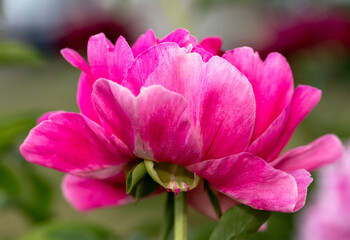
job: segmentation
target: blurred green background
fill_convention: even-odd
[[[86,213],[78,213],[63,199],[60,189],[62,173],[25,162],[18,153],[18,147],[39,116],[44,112],[54,110],[79,111],[76,102],[77,83],[80,72],[65,62],[58,52],[62,47],[71,47],[84,53],[88,37],[103,31],[113,42],[120,34],[125,35],[131,46],[136,37],[151,27],[159,38],[179,27],[187,28],[199,39],[209,35],[222,35],[225,50],[245,45],[253,47],[264,57],[270,51],[278,51],[286,56],[292,68],[296,84],[308,84],[319,88],[324,92],[321,102],[299,127],[287,148],[306,144],[323,134],[333,132],[345,141],[350,135],[350,5],[345,1],[277,1],[259,1],[199,0],[195,1],[147,0],[118,1],[108,0],[2,0],[0,20],[0,239],[44,240],[79,239],[85,240],[110,239],[156,239],[162,222],[165,197],[161,196],[125,207],[98,210]],[[275,213],[270,217],[268,230],[257,234],[253,239],[293,239],[298,214],[285,214]],[[189,218],[190,240],[207,239],[215,223],[191,210]],[[313,173],[315,180],[310,190],[317,184],[317,173]]]

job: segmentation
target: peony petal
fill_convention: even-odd
[[[292,212],[296,204],[298,195],[296,182],[293,177],[285,172],[275,169],[258,157],[245,152],[232,156],[219,159],[210,160],[199,162],[187,167],[187,168],[206,180],[218,191],[236,200],[241,203],[245,204],[257,209],[273,211],[288,212]]]
[[[82,115],[74,113],[62,113],[51,115],[48,120],[42,122],[33,129],[31,131],[26,139],[20,148],[21,153],[28,161],[75,175],[94,178],[105,178],[115,174],[122,165],[132,159],[132,155],[125,145],[119,141],[116,137],[108,135],[103,128],[91,120]]]
[[[317,168],[322,166],[333,162],[341,158],[343,154],[344,150],[341,141],[336,136],[332,134],[328,134],[321,137],[307,145],[295,148],[285,153],[271,163],[275,168],[280,169],[284,171],[293,171],[299,169],[305,169],[308,171],[312,171]]]
[[[248,151],[264,159],[269,162],[275,159],[285,146],[291,137],[295,129],[299,124],[311,111],[319,101],[321,97],[321,91],[318,89],[309,86],[301,85],[296,88],[291,101],[278,118],[270,125],[268,129],[251,144]]]
[[[214,56],[214,55],[207,51],[203,48],[199,46],[200,47],[196,47],[191,51],[194,53],[198,53],[202,58],[204,62],[208,62],[210,58]]]
[[[92,96],[94,104],[104,126],[125,142],[128,146],[138,157],[150,160],[155,160],[161,162],[170,162],[182,165],[186,165],[199,161],[200,150],[187,113],[187,102],[184,97],[176,93],[170,91],[160,86],[153,86],[141,89],[141,93],[136,97],[126,88],[107,80],[101,79],[96,82]]]
[[[58,113],[64,113],[64,111],[49,111],[51,112],[47,112],[43,114],[43,115],[38,118],[37,123],[38,124],[42,122],[43,121],[48,120],[50,116]]]
[[[205,49],[207,51],[214,55],[220,55],[221,51],[222,40],[221,37],[207,37],[203,39],[202,40],[199,45]]]
[[[242,48],[239,48],[226,52],[223,57],[239,69],[242,73],[246,75],[251,84],[252,84],[256,100],[256,122],[252,141],[253,141],[262,134],[281,113],[290,101],[293,93],[293,79],[291,70],[289,64],[283,56],[277,53],[270,53],[264,62],[262,62],[258,54],[253,51],[253,49],[246,47]]]
[[[304,206],[306,199],[307,193],[307,189],[313,180],[309,172],[303,169],[298,169],[300,170],[297,170],[289,172],[289,174],[293,176],[297,184],[298,190],[298,199],[296,204],[293,210],[293,212],[295,212],[299,210]]]
[[[146,86],[159,84],[172,91],[177,92],[186,97],[189,103],[189,111],[191,120],[195,126],[203,142],[202,157],[206,159],[219,158],[237,153],[245,150],[248,146],[253,129],[255,113],[255,105],[254,96],[250,84],[245,77],[234,67],[226,61],[218,57],[211,58],[208,63],[204,63],[198,54],[193,53],[170,58],[164,62],[151,74],[145,84]]]
[[[170,58],[186,53],[186,50],[181,48],[175,43],[163,43],[152,47],[145,51],[136,58],[134,62],[131,66],[127,73],[122,85],[130,89],[134,95],[138,95],[141,88],[144,84],[149,75],[162,63]]]
[[[108,78],[110,77],[109,73],[108,60],[110,56],[110,51],[113,51],[113,49],[110,42],[105,36],[103,33],[98,34],[94,35],[89,39],[88,44],[87,53],[91,71],[92,75],[94,79],[103,78]]]
[[[114,207],[124,205],[129,203],[134,202],[134,199],[126,193],[125,184],[120,183],[109,180],[92,179],[86,178],[81,178],[76,176],[70,175],[66,175],[63,181],[62,185],[63,193],[68,202],[72,205],[78,210],[85,211],[101,207]]]
[[[62,56],[70,63],[70,64],[79,69],[87,74],[90,74],[90,69],[88,65],[84,59],[75,51],[71,49],[67,48],[63,49],[61,51]]]
[[[172,32],[161,40],[160,39],[159,43],[169,42],[173,42],[176,43],[179,47],[183,47],[187,48],[189,44],[193,44],[192,45],[197,43],[197,40],[192,36],[190,36],[189,31],[185,29],[176,29],[176,30]]]
[[[204,185],[202,181],[195,189],[194,189],[188,192],[188,202],[195,210],[204,215],[214,220],[218,220],[218,217],[216,213],[208,196],[208,194],[204,188]],[[220,209],[222,214],[224,214],[227,210],[236,205],[240,203],[227,196],[223,194],[216,191],[212,191],[215,192],[215,193],[220,205]]]
[[[114,48],[114,51],[109,59],[108,58],[109,72],[110,77],[109,79],[120,84],[124,78],[128,69],[129,69],[134,60],[132,51],[124,37],[120,36],[117,41]]]
[[[154,32],[152,30],[148,30],[146,33],[141,35],[136,41],[132,47],[133,56],[136,58],[137,56],[149,48],[155,45],[157,40],[156,39]]]

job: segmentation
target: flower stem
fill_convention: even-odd
[[[187,240],[187,193],[182,191],[178,193],[178,194],[175,198],[174,205],[175,203],[174,224],[174,240]]]

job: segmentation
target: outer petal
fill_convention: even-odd
[[[188,192],[188,201],[191,206],[200,213],[214,220],[218,220],[218,217],[214,209],[206,191],[204,188],[202,181],[196,188]],[[222,214],[226,212],[227,210],[236,205],[240,203],[227,196],[214,190],[214,191],[219,202],[222,213]]]
[[[197,44],[197,40],[192,36],[190,36],[189,31],[185,29],[176,29],[176,30],[172,32],[161,40],[160,39],[160,43],[169,42],[173,42],[177,44],[178,46],[187,48],[189,45],[190,44],[195,45],[193,44]]]
[[[138,95],[141,88],[144,84],[149,75],[161,64],[169,59],[178,55],[185,54],[187,50],[180,48],[176,43],[163,43],[156,46],[152,47],[145,51],[137,57],[132,65],[128,71],[122,85],[130,89],[134,95]]]
[[[303,169],[299,169],[288,173],[293,176],[297,184],[298,190],[298,197],[297,202],[293,210],[293,212],[295,212],[301,209],[304,205],[306,200],[307,190],[308,187],[313,180],[309,172]]]
[[[315,88],[308,86],[301,85],[296,88],[291,101],[278,118],[270,125],[268,129],[251,144],[248,151],[264,159],[269,162],[276,158],[276,157],[282,150],[289,140],[293,133],[295,129],[304,118],[306,117],[319,101],[321,97],[321,91]]]
[[[252,84],[256,100],[256,122],[252,140],[254,140],[264,132],[268,127],[281,113],[290,101],[293,93],[293,79],[291,70],[285,58],[281,55],[277,53],[270,53],[264,62],[262,62],[258,54],[254,52],[251,48],[245,47],[242,48],[238,48],[225,53],[223,58],[226,59],[239,69],[243,73],[246,75],[251,84]]]
[[[208,181],[215,189],[236,200],[242,203],[258,209],[264,210],[286,212],[292,212],[298,199],[298,191],[297,184],[293,177],[285,172],[275,169],[258,157],[247,153],[242,153],[236,155],[219,159],[203,161],[187,167],[187,168]]]
[[[130,160],[132,156],[126,146],[115,137],[108,135],[103,128],[91,120],[79,114],[73,113],[62,113],[50,116],[48,120],[42,122],[33,129],[31,131],[26,139],[20,148],[21,153],[28,161],[75,175],[97,178],[105,178],[115,174],[122,165]]]
[[[90,69],[88,65],[84,59],[75,51],[71,49],[67,48],[63,49],[61,51],[62,56],[71,64],[75,67],[79,68],[79,69],[87,74],[90,74]]]
[[[134,201],[132,197],[126,194],[125,185],[120,183],[109,180],[105,180],[82,178],[76,176],[70,175],[66,175],[63,181],[62,185],[63,193],[68,202],[74,206],[77,210],[84,211],[90,210],[95,208],[104,207],[119,206],[124,205],[130,203]]]
[[[199,45],[205,49],[207,51],[214,55],[220,55],[221,51],[222,40],[221,37],[207,37],[203,39],[202,40]]]
[[[184,97],[176,93],[170,91],[160,86],[153,86],[146,88],[142,88],[140,95],[136,97],[127,89],[117,84],[107,80],[100,79],[95,84],[92,98],[103,123],[108,129],[122,139],[138,157],[153,160],[164,162],[171,162],[184,165],[199,161],[200,150],[187,112],[187,102]]]
[[[45,113],[37,119],[37,124],[41,123],[43,121],[48,120],[50,116],[58,113],[64,113],[64,111],[49,111],[51,112],[47,112]]]
[[[152,30],[148,30],[146,33],[141,35],[136,41],[132,47],[133,56],[136,58],[137,56],[149,48],[155,45],[157,40],[156,39],[154,32]]]
[[[186,97],[189,102],[189,107],[192,121],[195,125],[198,133],[203,141],[202,155],[205,159],[218,158],[245,151],[250,141],[254,123],[255,111],[255,105],[254,96],[250,84],[245,77],[234,67],[226,61],[218,57],[211,58],[208,63],[204,63],[199,55],[193,53],[172,58],[160,65],[150,76],[145,84],[146,86],[160,84],[168,89],[179,93]]]
[[[328,134],[321,137],[309,144],[308,145],[295,148],[285,153],[271,163],[275,168],[280,169],[286,171],[293,171],[299,169],[305,169],[311,171],[326,164],[331,163],[341,158],[344,150],[341,142],[336,136],[332,134]]]
[[[201,55],[202,58],[204,62],[208,62],[210,58],[214,56],[214,55],[207,51],[203,48],[199,46],[200,47],[196,47],[191,51],[194,53],[199,53],[197,54]]]

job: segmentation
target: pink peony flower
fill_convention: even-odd
[[[281,155],[281,151],[288,142],[294,130],[319,101],[321,96],[320,90],[309,86],[299,86],[294,90],[291,70],[286,60],[278,53],[271,53],[264,62],[252,49],[245,47],[227,51],[222,57],[213,55],[220,54],[221,39],[217,38],[206,38],[200,43],[184,29],[178,29],[161,40],[155,38],[152,30],[141,36],[131,48],[121,36],[113,46],[102,34],[91,36],[88,46],[88,64],[73,50],[66,49],[61,52],[71,64],[82,70],[78,91],[78,103],[82,113],[53,113],[32,130],[19,150],[28,161],[68,173],[63,182],[63,191],[69,202],[79,210],[87,210],[99,207],[123,205],[134,200],[126,194],[124,170],[129,165],[145,161],[151,168],[165,162],[167,166],[179,166],[183,174],[198,176],[205,180],[219,200],[222,212],[239,202],[257,209],[286,212],[298,211],[304,204],[307,188],[312,180],[308,171],[335,160],[342,154],[342,145],[335,135],[326,135],[305,146],[293,149]],[[204,187],[203,180],[197,187],[175,181],[163,187],[171,191],[189,191],[189,202],[194,208],[210,217],[217,218]]]
[[[338,161],[320,170],[319,181],[318,187],[314,196],[303,212],[299,219],[299,233],[298,240],[327,240],[331,239],[338,240],[346,240],[350,239],[350,207],[349,203],[350,199],[350,144],[348,144],[344,156]]]

